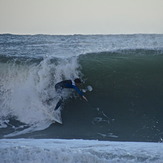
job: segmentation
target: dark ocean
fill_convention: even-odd
[[[105,140],[126,141],[163,142],[163,35],[148,34],[122,35],[21,35],[1,34],[0,37],[0,138],[34,138],[81,139],[92,139]],[[73,90],[64,90],[65,99],[64,104],[61,109],[61,117],[64,124],[52,123],[50,116],[58,100],[54,85],[58,82],[67,79],[74,79],[79,76],[84,82],[83,89],[90,85],[94,88],[92,92],[87,91],[84,95],[88,98],[88,102],[83,101]],[[47,104],[46,101],[51,98],[55,99]]]

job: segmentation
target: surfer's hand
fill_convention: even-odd
[[[84,96],[82,96],[83,99],[88,102],[87,98]]]

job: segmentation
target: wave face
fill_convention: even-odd
[[[163,49],[162,45],[163,35],[95,35],[91,36],[76,35],[70,36],[28,35],[24,36],[10,35],[0,35],[0,109],[0,137],[21,137],[44,138],[75,138],[90,139],[113,140],[138,141],[162,141],[163,136],[162,117],[163,112],[162,108],[163,104],[162,100],[163,94]],[[84,82],[83,88],[90,84],[94,91],[85,93],[89,101],[88,103],[81,100],[72,90],[64,90],[64,104],[61,111],[63,125],[52,123],[49,114],[52,114],[54,108],[59,99],[54,87],[57,82],[66,79],[73,79],[80,76]],[[53,98],[50,103],[46,100]]]

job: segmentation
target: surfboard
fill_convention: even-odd
[[[47,113],[49,117],[52,122],[52,123],[56,123],[56,122],[60,124],[64,124],[62,122],[61,113],[61,112],[62,111],[58,110],[53,112],[50,114],[51,113]]]
[[[56,122],[60,124],[64,124],[62,122],[62,120],[57,119],[53,117],[52,119],[52,123],[56,123]]]

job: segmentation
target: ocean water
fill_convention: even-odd
[[[2,145],[0,149],[1,158],[6,157],[5,150],[10,151],[14,148],[16,153],[17,147],[21,149],[21,138],[29,143],[35,141],[51,139],[85,139],[90,140],[90,147],[93,140],[105,141],[107,143],[112,143],[109,141],[152,142],[147,144],[152,147],[156,143],[161,148],[163,139],[163,74],[163,35],[159,34],[111,35],[22,35],[0,34],[0,136]],[[53,123],[52,118],[58,114],[53,111],[59,99],[54,87],[57,82],[66,79],[73,79],[79,76],[83,81],[83,90],[90,84],[94,90],[85,92],[88,102],[83,101],[73,90],[64,90],[64,104],[58,111],[63,124]],[[20,141],[20,146],[11,148],[5,144],[15,140]],[[132,153],[132,158],[125,155],[126,159],[131,162],[138,161],[137,157]],[[160,161],[162,157],[154,157],[154,160],[140,159],[140,162]],[[106,152],[106,156],[104,156],[104,162],[115,157]],[[83,152],[80,147],[80,143],[85,141],[75,143],[79,151]],[[35,150],[36,154],[38,148],[42,149],[36,142]],[[103,144],[100,149],[96,148],[91,152],[95,153],[103,147]],[[117,156],[117,163],[121,154],[118,151]],[[88,163],[91,156],[86,158]],[[71,143],[66,146],[71,148]],[[121,145],[117,150],[122,150]],[[50,99],[54,99],[49,102],[46,102]],[[109,149],[109,144],[105,150]],[[155,154],[156,149],[152,150]],[[17,156],[13,153],[12,157]],[[126,148],[129,151],[131,147]],[[70,155],[70,149],[67,155]],[[133,146],[132,142],[129,146]],[[65,162],[60,160],[57,162]],[[141,148],[144,148],[144,143]],[[50,152],[52,147],[49,147]],[[89,153],[91,151],[85,150]],[[97,159],[98,162],[102,161]]]

